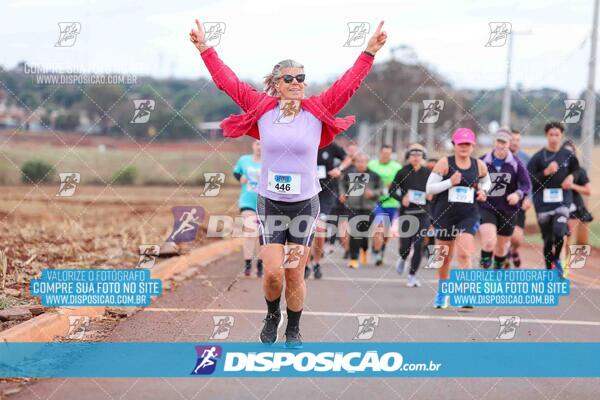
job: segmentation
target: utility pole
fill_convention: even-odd
[[[419,112],[419,108],[420,104],[415,102],[410,102],[411,111],[411,115],[410,124],[411,128],[409,138],[409,145],[417,142],[418,138],[418,130]]]
[[[512,63],[513,41],[513,37],[516,35],[526,35],[531,33],[531,31],[511,31],[508,36],[508,48],[507,61],[506,82],[503,95],[502,107],[501,122],[501,126],[510,127],[511,107],[511,69]]]
[[[434,152],[435,145],[434,138],[434,123],[428,123],[426,129],[426,147],[428,152]],[[430,100],[436,100],[436,88],[429,85],[426,89],[428,96]]]
[[[592,153],[594,145],[595,133],[595,111],[596,107],[595,94],[595,76],[596,60],[597,40],[598,18],[598,12],[599,0],[594,0],[593,22],[591,36],[591,46],[588,73],[588,80],[585,98],[586,106],[582,128],[582,143],[583,167],[589,171],[591,167]]]
[[[508,50],[507,61],[506,82],[503,95],[502,108],[501,121],[501,125],[505,127],[510,127],[511,99],[511,86],[510,82],[511,74],[512,54],[513,42],[513,33],[510,33],[508,37]]]

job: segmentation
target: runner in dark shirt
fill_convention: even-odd
[[[421,285],[415,276],[421,261],[423,240],[431,223],[429,205],[432,195],[426,195],[426,184],[431,171],[423,165],[426,154],[424,147],[418,144],[412,144],[405,154],[407,162],[402,169],[398,171],[389,189],[390,195],[400,202],[400,213],[402,224],[406,221],[413,221],[417,223],[418,229],[415,234],[405,237],[401,234],[409,230],[400,229],[400,257],[395,268],[399,274],[403,273],[410,250],[414,248],[407,284],[410,287],[417,287]],[[402,216],[411,216],[411,218]]]
[[[579,163],[574,153],[561,146],[564,136],[564,126],[558,122],[550,122],[545,127],[546,136],[549,144],[532,156],[528,168],[532,184],[533,201],[544,244],[544,256],[547,269],[557,269],[562,277],[563,271],[560,255],[564,241],[564,237],[568,234],[568,227],[567,222],[572,201],[572,193],[571,188],[573,181],[573,175],[579,168]]]

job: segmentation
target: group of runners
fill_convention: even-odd
[[[394,149],[383,145],[377,158],[371,159],[354,144],[343,147],[333,142],[334,137],[354,124],[354,117],[335,117],[357,90],[373,65],[374,57],[388,39],[381,22],[354,64],[332,85],[321,94],[306,98],[304,65],[294,60],[279,61],[265,78],[265,92],[260,92],[240,80],[221,60],[214,49],[205,45],[202,25],[196,20],[197,28],[190,31],[190,39],[197,48],[217,87],[225,92],[244,112],[227,118],[220,124],[226,137],[248,135],[256,140],[252,145],[252,154],[242,156],[232,171],[241,184],[240,211],[245,220],[244,273],[251,276],[252,262],[256,259],[256,273],[262,280],[267,310],[259,340],[266,344],[276,343],[282,322],[281,295],[285,292],[287,323],[285,334],[287,347],[301,347],[300,321],[306,292],[305,280],[312,274],[316,280],[323,276],[321,261],[330,240],[339,240],[350,268],[355,269],[372,261],[375,266],[382,266],[387,243],[399,237],[399,253],[395,268],[402,275],[410,256],[407,284],[413,288],[420,285],[416,277],[427,243],[444,249],[443,263],[438,270],[438,279],[448,279],[453,257],[458,268],[470,268],[477,257],[482,268],[503,268],[510,264],[520,268],[519,249],[522,243],[526,209],[534,205],[543,239],[545,266],[562,272],[561,251],[569,228],[592,219],[582,203],[573,199],[591,193],[587,176],[579,165],[573,144],[564,142],[564,126],[552,121],[545,128],[548,145],[530,158],[520,148],[520,132],[502,128],[496,131],[493,150],[475,159],[476,135],[470,128],[459,128],[452,133],[453,150],[451,155],[436,160],[428,159],[427,149],[416,143],[405,149],[403,163],[394,160]],[[435,308],[448,307],[448,297],[438,293],[434,300]],[[481,253],[476,255],[475,235],[480,235]],[[337,231],[331,236],[332,221]]]

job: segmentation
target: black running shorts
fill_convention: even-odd
[[[319,213],[319,196],[316,195],[309,199],[296,202],[275,201],[264,197],[259,194],[257,200],[257,211],[259,222],[259,240],[261,245],[270,244],[280,244],[293,243],[307,246],[311,246]]]
[[[488,223],[494,224],[496,227],[497,234],[501,236],[512,236],[517,219],[518,215],[518,211],[513,213],[512,215],[505,215],[501,212],[490,209],[486,207],[480,207],[479,211],[481,218],[481,225]]]

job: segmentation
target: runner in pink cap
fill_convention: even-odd
[[[466,128],[459,128],[452,134],[452,140],[453,144],[457,145],[461,144],[468,143],[475,145],[476,143],[475,136],[474,132],[470,129]]]
[[[474,132],[467,128],[459,128],[452,135],[452,141],[454,145],[453,155],[442,158],[437,162],[428,178],[426,186],[426,194],[435,195],[432,210],[432,223],[434,227],[436,251],[443,259],[442,266],[438,270],[438,279],[443,280],[448,279],[450,275],[450,264],[453,254],[457,259],[459,268],[467,269],[471,267],[471,259],[475,249],[474,236],[479,228],[480,222],[479,208],[477,203],[486,201],[486,196],[491,187],[491,183],[486,164],[472,156],[476,142]],[[436,308],[448,308],[448,295],[438,292],[434,302]],[[469,303],[463,304],[453,304],[471,308]]]

